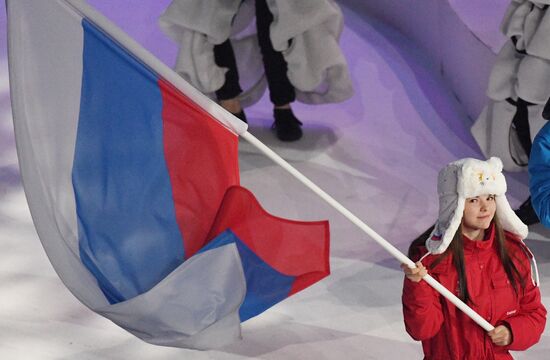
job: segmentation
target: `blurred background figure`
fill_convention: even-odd
[[[532,198],[532,206],[538,217],[543,225],[550,228],[550,123],[547,123],[538,133],[533,143],[529,164],[530,186],[530,190]],[[550,99],[544,108],[543,115],[546,120],[550,120]]]
[[[508,39],[498,54],[489,79],[487,94],[489,101],[471,130],[482,151],[486,157],[497,156],[502,159],[506,171],[524,171],[530,160],[532,141],[545,122],[542,116],[544,106],[550,96],[550,47],[547,42],[550,37],[550,16],[547,11],[549,1],[535,0],[512,0],[501,23],[501,30]],[[540,222],[529,198],[515,212],[527,226]]]
[[[278,138],[283,141],[295,141],[302,137],[301,123],[292,112],[291,103],[297,100],[313,104],[342,101],[350,97],[353,92],[346,61],[341,52],[338,42],[343,26],[343,17],[340,9],[333,0],[228,0],[173,0],[160,19],[161,27],[180,47],[175,70],[199,90],[215,99],[227,110],[247,123],[243,107],[249,106],[260,99],[267,85],[273,107],[274,129]]]

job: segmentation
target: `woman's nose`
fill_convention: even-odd
[[[480,211],[486,211],[487,209],[487,201],[486,201],[482,199],[480,202]]]

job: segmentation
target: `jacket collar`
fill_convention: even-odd
[[[488,250],[488,249],[492,248],[493,243],[495,238],[495,232],[496,234],[494,222],[491,222],[490,227],[485,231],[485,235],[483,240],[479,241],[475,241],[468,238],[467,236],[463,235],[463,239],[464,249],[465,252],[482,251]]]

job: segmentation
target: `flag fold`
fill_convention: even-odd
[[[8,0],[9,68],[13,115],[22,180],[35,226],[48,257],[63,282],[83,304],[147,342],[160,345],[206,349],[222,346],[240,337],[240,324],[328,275],[329,230],[327,221],[312,222],[294,221],[272,216],[264,210],[251,192],[239,185],[238,136],[234,129],[242,129],[242,124],[219,121],[214,105],[205,107],[198,104],[197,97],[161,75],[155,64],[125,46],[126,38],[109,33],[115,27],[81,0]]]

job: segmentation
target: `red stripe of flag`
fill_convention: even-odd
[[[227,188],[239,184],[238,155],[238,137],[167,82],[159,80],[163,103],[162,112],[165,156],[172,186],[177,221],[184,240],[185,259],[189,258],[204,246],[210,229]]]

